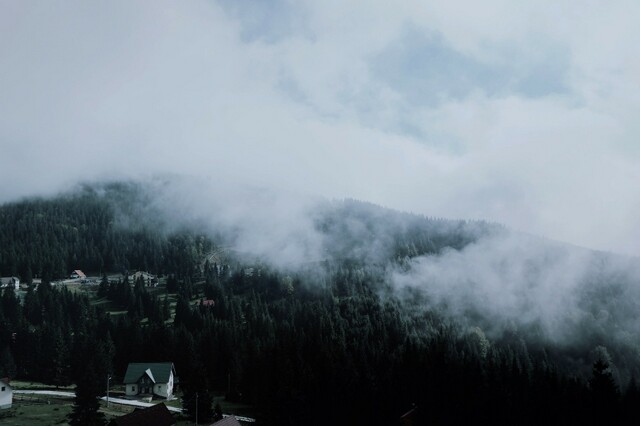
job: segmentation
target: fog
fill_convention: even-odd
[[[147,208],[161,219],[163,231],[168,232],[184,227],[208,234],[226,249],[280,267],[297,267],[305,263],[321,260],[323,255],[323,241],[314,224],[314,211],[327,200],[293,192],[273,191],[263,187],[254,187],[229,183],[221,185],[216,180],[179,176],[166,176],[141,182],[142,193],[148,195]],[[146,212],[140,215],[145,217],[150,213]]]
[[[288,242],[306,231],[299,197],[338,199],[352,197],[401,210],[440,217],[490,220],[520,230],[582,246],[636,255],[640,253],[639,195],[635,183],[640,181],[637,118],[639,106],[638,3],[629,1],[584,4],[578,9],[572,2],[402,2],[322,2],[311,4],[275,0],[264,2],[201,1],[187,2],[112,2],[0,1],[0,201],[57,192],[84,180],[146,178],[174,174],[212,182],[213,194],[195,187],[181,189],[180,196],[216,207],[224,199],[223,221],[236,216],[290,255],[314,251],[314,243],[293,249]]]
[[[573,246],[506,230],[478,240],[459,251],[447,250],[436,256],[423,256],[412,259],[406,267],[392,272],[389,278],[401,295],[407,289],[417,290],[425,296],[426,305],[469,327],[481,326],[490,338],[499,338],[506,332],[514,332],[564,347],[568,346],[611,343],[627,345],[638,351],[637,335],[640,330],[640,269],[636,259],[587,250]]]
[[[640,57],[638,50],[640,4],[631,1],[593,2],[577,7],[571,2],[402,2],[323,2],[308,4],[287,1],[237,2],[223,0],[184,2],[80,2],[66,1],[0,2],[0,201],[63,192],[82,182],[129,180],[147,182],[151,194],[143,210],[162,212],[165,227],[191,223],[221,236],[235,249],[283,266],[324,259],[327,246],[314,221],[321,205],[348,197],[431,217],[482,220],[504,224],[513,231],[480,240],[462,250],[413,259],[408,270],[396,271],[391,278],[398,288],[423,288],[432,304],[457,316],[493,318],[498,331],[510,326],[537,327],[557,340],[570,339],[585,321],[597,326],[616,316],[608,300],[622,300],[589,287],[594,276],[625,284],[613,290],[631,305],[637,298],[637,272],[633,259],[612,257],[601,252],[640,255],[639,145]],[[373,253],[385,244],[374,236],[367,246]],[[624,330],[638,330],[633,315]]]

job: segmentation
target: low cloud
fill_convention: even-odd
[[[171,174],[203,178],[223,187],[265,188],[274,201],[291,193],[330,198],[351,197],[430,216],[479,219],[505,223],[510,227],[593,248],[640,254],[640,223],[637,217],[640,199],[634,183],[640,181],[638,135],[640,57],[636,52],[638,4],[623,1],[588,5],[577,10],[571,1],[512,5],[504,2],[411,2],[400,5],[333,2],[304,4],[276,1],[266,7],[230,2],[119,2],[101,3],[37,2],[0,2],[0,163],[1,201],[58,191],[84,180],[142,178]],[[230,194],[226,203],[238,205],[239,217],[247,202]],[[295,227],[272,238],[294,237],[301,232]],[[287,219],[287,214],[278,207],[264,212]],[[419,65],[402,59],[413,56],[421,58]]]
[[[480,325],[491,338],[498,338],[508,331],[564,346],[612,343],[628,345],[638,351],[638,345],[634,338],[640,330],[640,317],[638,311],[640,269],[631,258],[613,256],[506,230],[478,240],[459,251],[449,250],[434,256],[423,256],[412,259],[404,269],[393,272],[390,279],[400,294],[408,288],[425,295],[427,306],[471,327]]]

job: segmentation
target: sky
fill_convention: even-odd
[[[496,221],[514,229],[591,248],[640,256],[640,48],[639,1],[552,1],[332,1],[311,2],[274,0],[250,1],[0,1],[0,201],[59,191],[85,179],[142,179],[164,174],[199,177],[221,188],[239,184],[293,194],[308,194],[333,199],[354,198],[429,216]]]

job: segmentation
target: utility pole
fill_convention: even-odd
[[[195,419],[196,417],[195,424],[198,425],[198,394],[196,391],[196,414]]]
[[[109,390],[111,377],[108,373],[107,375],[107,384],[106,397],[107,407],[109,407]]]

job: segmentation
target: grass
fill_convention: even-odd
[[[21,426],[68,425],[68,416],[72,411],[73,399],[46,395],[14,394],[13,408],[0,413],[0,423],[4,426]],[[257,417],[254,407],[244,404],[225,401],[223,394],[216,393],[214,404],[219,402],[224,413],[250,417]],[[134,407],[111,403],[108,409],[105,401],[101,401],[100,411],[105,415],[106,423],[112,419],[132,412]],[[22,381],[11,381],[16,389],[27,390],[52,390],[56,388],[41,383]],[[181,407],[181,393],[179,392],[176,399],[169,401],[162,401],[168,406]],[[178,414],[174,414],[177,420],[177,425],[192,425],[193,422]],[[113,389],[111,395],[115,397],[122,393],[117,389]],[[57,389],[66,391],[73,390],[72,386]]]
[[[48,390],[67,391],[71,391],[75,389],[75,385],[65,386],[61,386],[57,388],[54,386],[45,384],[38,382],[25,381],[17,380],[11,380],[11,386],[16,390]]]
[[[42,395],[24,395],[18,394],[14,395],[13,406],[10,410],[3,411],[0,420],[1,426],[31,426],[68,425],[68,417],[73,408],[73,399]],[[133,411],[135,407],[115,404],[111,404],[107,409],[106,402],[101,401],[101,407],[99,411],[105,415],[105,423],[107,423],[112,419],[129,413]]]
[[[38,398],[39,401],[28,399],[16,398],[15,395],[12,410],[13,416],[2,418],[0,421],[3,426],[22,426],[31,425],[35,426],[44,425],[67,425],[68,416],[72,409],[72,399],[64,402],[59,400],[55,402],[51,401],[46,398]]]

